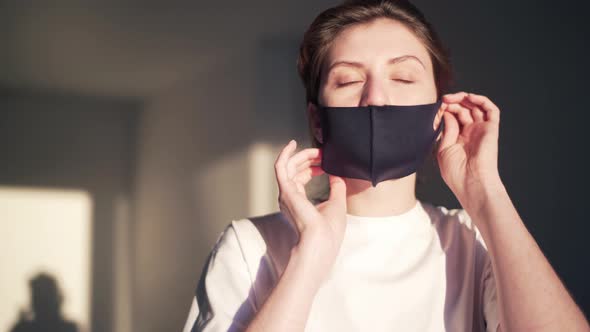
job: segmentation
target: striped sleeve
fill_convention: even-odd
[[[226,227],[217,240],[204,265],[183,331],[188,332],[194,332],[201,331],[205,332],[244,331],[255,314],[255,298],[252,280],[234,228],[231,224]]]

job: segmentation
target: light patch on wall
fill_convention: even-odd
[[[278,189],[274,169],[274,163],[281,147],[268,143],[261,142],[252,144],[241,150],[225,155],[221,158],[210,162],[206,165],[200,167],[194,178],[196,216],[203,221],[204,227],[208,224],[219,224],[224,227],[233,220],[261,215],[278,211]],[[214,231],[218,231],[220,227],[216,227]]]
[[[264,143],[255,143],[249,147],[248,151],[249,161],[249,212],[249,216],[257,216],[280,211],[278,200],[279,190],[274,167],[277,158],[284,145]],[[327,174],[322,174],[312,178],[305,186],[306,194],[309,200],[322,199],[327,199],[326,194],[329,187],[329,182]],[[298,153],[306,147],[301,147],[296,150],[294,154]]]
[[[74,322],[78,327],[78,331],[88,331],[90,319],[90,284],[92,212],[92,198],[87,192],[76,190],[61,190],[0,186],[0,316],[0,331],[9,331],[21,316],[32,317],[30,281],[41,273],[49,276],[56,281],[58,289],[63,296],[61,311],[63,317]]]
[[[249,159],[249,215],[254,216],[261,215],[277,211],[279,210],[278,201],[278,187],[274,167],[277,158],[280,151],[280,147],[265,143],[257,143],[250,146],[248,155]]]

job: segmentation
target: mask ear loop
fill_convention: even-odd
[[[443,132],[444,128],[444,113],[443,111],[443,116],[441,116],[439,125],[435,131],[435,133],[434,140],[437,142],[441,140],[437,137]],[[438,99],[436,103],[437,105],[437,112],[434,113],[433,121],[433,123],[439,110],[442,104],[442,99]]]
[[[430,141],[434,143],[431,148],[431,157],[434,162],[436,162],[437,158],[438,151],[442,137],[437,140],[438,136],[442,133],[445,127],[444,120],[441,116],[441,120],[437,128],[433,130],[433,137]],[[438,99],[434,104],[437,104],[436,110],[437,110],[434,114],[432,118],[432,122],[433,124],[436,117],[436,115],[442,104],[442,99]],[[426,176],[422,175],[419,171],[417,174],[417,183],[422,184],[426,183]],[[436,166],[435,169],[439,169]]]
[[[431,157],[435,160],[437,160],[437,157],[440,144],[442,140],[442,135],[439,139],[439,135],[440,135],[444,132],[445,126],[444,116],[444,112],[443,111],[443,116],[441,116],[440,122],[437,129],[434,132],[434,139],[433,137],[434,143],[435,141],[434,147],[432,150],[432,155]],[[442,104],[442,99],[438,99],[437,104],[438,104],[437,111],[434,116],[433,121],[437,114],[439,109]]]

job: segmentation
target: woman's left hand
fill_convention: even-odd
[[[437,154],[438,162],[443,179],[459,200],[469,199],[470,194],[482,189],[482,186],[498,184],[500,180],[497,166],[500,111],[498,107],[485,96],[463,92],[444,95],[441,106],[445,126]]]

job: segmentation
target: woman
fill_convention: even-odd
[[[350,1],[319,14],[306,33],[299,54],[298,69],[306,89],[311,133],[315,147],[297,151],[293,140],[283,148],[275,163],[281,212],[270,215],[234,221],[221,233],[204,269],[184,331],[480,331],[589,331],[589,324],[523,224],[498,175],[497,159],[500,110],[490,99],[482,95],[463,92],[444,94],[450,83],[450,61],[435,32],[416,8],[406,1]],[[415,199],[416,168],[433,146],[442,177],[464,209],[448,209]],[[308,200],[304,186],[315,176],[328,172],[330,188],[329,199],[315,205]]]

